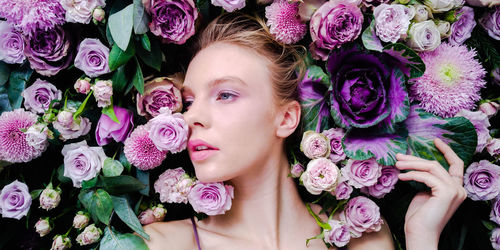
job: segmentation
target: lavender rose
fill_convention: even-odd
[[[221,182],[213,183],[203,183],[199,182],[193,187],[188,196],[189,203],[191,204],[194,210],[199,213],[202,212],[208,215],[216,215],[223,214],[231,208],[232,202],[232,198],[234,198],[234,188],[229,185],[225,185]]]
[[[87,75],[91,77],[96,77],[110,72],[108,61],[110,51],[108,47],[101,43],[98,39],[86,38],[80,43],[77,54],[75,58],[75,67],[83,71]]]
[[[300,180],[305,187],[307,191],[313,194],[317,195],[324,191],[330,191],[334,190],[337,184],[338,179],[340,172],[337,166],[327,158],[318,158],[310,161],[307,165],[306,171],[301,175]]]
[[[345,208],[340,214],[340,220],[348,226],[350,230],[352,238],[360,238],[363,232],[368,232],[379,231],[383,222],[380,215],[380,210],[376,203],[371,200],[367,198],[362,196],[358,196],[349,200]]]
[[[124,142],[130,133],[133,127],[133,112],[127,109],[116,106],[114,106],[113,109],[116,116],[119,121],[119,123],[112,120],[108,115],[102,114],[97,124],[95,134],[97,143],[100,147],[109,143],[113,140],[117,142]]]
[[[327,243],[332,244],[338,247],[342,247],[347,245],[347,244],[350,240],[351,236],[349,231],[349,227],[341,222],[342,221],[334,220],[329,220],[328,223],[332,229],[328,230],[324,230],[324,241]]]
[[[479,20],[480,23],[483,27],[488,32],[489,36],[497,40],[500,40],[500,5],[489,11]]]
[[[26,184],[16,180],[11,183],[3,187],[0,193],[0,212],[3,218],[9,218],[20,219],[28,213],[32,200],[30,193]]]
[[[474,18],[474,11],[471,7],[465,6],[455,13],[458,15],[458,20],[454,22],[451,26],[451,35],[448,39],[449,43],[454,45],[458,44],[462,44],[466,40],[471,37],[472,31],[476,25],[476,22]]]
[[[65,145],[62,150],[62,154],[64,155],[64,175],[72,180],[74,187],[81,187],[82,181],[89,180],[93,178],[98,174],[102,167],[103,163],[106,158],[104,151],[101,147],[89,147],[86,141],[81,141],[81,142],[69,144]]]
[[[144,116],[149,115],[154,117],[160,114],[159,110],[163,107],[169,108],[173,113],[180,112],[182,109],[182,98],[180,90],[175,86],[179,79],[167,77],[159,77],[145,83],[143,95],[137,94],[137,110],[139,115]]]
[[[492,244],[493,249],[497,250],[500,249],[500,228],[495,228],[492,232],[490,238],[490,240]]]
[[[80,246],[93,244],[93,243],[97,242],[102,234],[102,230],[98,228],[93,224],[91,224],[85,228],[83,232],[78,235],[76,239],[77,242]]]
[[[110,105],[111,105],[111,98],[113,94],[112,81],[110,80],[99,80],[90,88],[94,91],[93,94],[97,102],[97,106],[100,107],[106,107]]]
[[[197,9],[193,0],[151,0],[149,4],[145,4],[145,6],[150,6],[148,9],[151,15],[151,23],[148,25],[152,33],[163,38],[163,41],[167,43],[184,44],[188,38],[195,34],[195,20],[197,19],[198,15]]]
[[[105,0],[61,0],[60,2],[62,6],[66,11],[66,21],[68,22],[81,23],[88,24],[92,18],[92,14],[94,9],[98,7],[103,7],[106,5]]]
[[[489,117],[490,118],[496,115],[498,111],[499,109],[500,111],[500,104],[496,102],[484,102],[486,103],[482,103],[479,107],[479,110]]]
[[[492,209],[490,213],[490,220],[500,225],[500,199],[497,198],[493,204]]]
[[[73,112],[69,110],[63,110],[57,115],[57,119],[53,123],[54,128],[60,133],[60,139],[64,141],[69,139],[73,139],[85,135],[89,132],[91,127],[91,123],[88,118],[82,117],[80,116],[75,119],[73,117]]]
[[[391,4],[391,5],[383,3],[379,5],[375,8],[373,13],[375,17],[375,28],[377,36],[384,42],[389,42],[393,43],[397,42],[400,38],[405,38],[411,20],[414,16],[415,13],[413,9],[399,4]]]
[[[21,94],[24,99],[24,105],[26,109],[35,113],[41,114],[48,110],[51,102],[54,100],[62,100],[62,92],[59,90],[52,84],[46,81],[39,79],[37,79],[33,84],[24,90]]]
[[[323,134],[312,131],[306,131],[303,135],[300,145],[300,150],[310,159],[314,159],[324,157],[328,157],[331,151],[330,147],[330,143],[327,137]]]
[[[313,44],[317,49],[312,51],[325,50],[331,50],[339,47],[348,42],[355,40],[361,32],[363,20],[363,16],[360,9],[356,4],[343,0],[339,1],[326,1],[312,16],[310,22],[310,32]],[[329,53],[321,53],[325,55]],[[325,56],[322,60],[326,60]]]
[[[215,6],[219,6],[221,7],[228,12],[232,12],[235,10],[241,9],[245,7],[245,0],[211,0],[211,3]]]
[[[492,138],[488,143],[487,145],[487,149],[488,153],[492,156],[495,156],[500,155],[500,139],[496,138]]]
[[[348,179],[348,183],[354,187],[359,188],[371,186],[376,184],[378,179],[381,175],[381,171],[382,167],[378,164],[374,157],[367,160],[357,160],[349,159],[346,165],[342,169],[342,175]]]
[[[481,161],[472,163],[467,169],[464,176],[464,187],[466,190],[469,198],[473,200],[490,200],[498,196],[500,192],[500,166],[493,164],[486,160],[481,160]]]
[[[169,108],[164,108],[160,112],[164,112],[152,119],[148,122],[149,136],[157,148],[161,151],[168,151],[172,153],[177,153],[187,148],[187,144],[189,129],[187,124],[183,117],[183,115],[179,113],[172,114]]]
[[[24,49],[25,46],[22,34],[11,26],[5,21],[0,21],[0,60],[10,64],[21,63],[25,60]]]
[[[160,194],[160,201],[170,203],[188,203],[188,196],[190,192],[192,187],[195,183],[193,179],[189,177],[181,167],[174,169],[168,169],[163,173],[159,176],[158,180],[154,184],[155,193],[156,192]]]
[[[423,22],[413,24],[408,32],[409,36],[407,43],[408,46],[417,51],[431,51],[437,48],[441,43],[441,33],[436,25],[433,20],[428,20]]]
[[[42,237],[48,234],[49,234],[52,229],[50,225],[49,218],[41,218],[36,222],[35,227],[36,232]]]
[[[343,177],[340,178],[339,183],[332,194],[339,200],[344,200],[349,199],[352,192],[353,192],[353,188],[352,186],[348,184],[347,180],[343,180]]]
[[[376,184],[367,187],[363,187],[361,190],[363,193],[368,194],[374,197],[378,198],[382,198],[394,188],[398,180],[398,175],[400,171],[393,166],[382,166],[381,175],[378,179]]]
[[[459,117],[463,117],[467,119],[474,125],[477,135],[477,143],[476,152],[478,153],[482,152],[487,145],[488,142],[491,137],[490,136],[488,128],[490,124],[488,117],[483,112],[479,111],[475,111],[475,112],[462,109],[454,116]]]
[[[30,38],[27,37],[25,41],[26,46],[24,52],[30,63],[30,66],[40,74],[46,76],[52,76],[57,74],[61,70],[69,66],[73,58],[74,46],[71,41],[69,32],[60,26],[57,26],[48,30],[36,29]]]
[[[343,138],[345,134],[343,129],[339,128],[332,128],[322,132],[322,134],[326,136],[329,139],[331,152],[329,157],[332,162],[337,163],[345,159],[346,157],[342,145],[342,138]]]

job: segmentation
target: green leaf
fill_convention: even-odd
[[[16,109],[21,107],[22,102],[23,98],[21,94],[25,88],[27,83],[29,80],[33,72],[28,63],[24,63],[20,68],[12,71],[10,75],[8,84],[7,88],[7,92],[9,97],[9,101],[12,109]]]
[[[65,176],[64,175],[64,164],[62,164],[58,167],[57,172],[57,176],[58,180],[62,183],[71,183],[72,181],[71,179]]]
[[[151,43],[149,38],[147,34],[142,34],[144,35],[140,36],[142,48],[143,47],[146,51],[151,52]]]
[[[142,194],[146,196],[149,196],[150,183],[149,178],[149,172],[139,170],[138,168],[136,174],[138,180],[142,182],[142,183],[147,186],[143,189],[139,191]]]
[[[380,40],[377,36],[375,30],[375,23],[373,19],[372,20],[369,26],[363,31],[362,36],[362,41],[365,48],[369,50],[373,50],[375,51],[382,52],[383,48],[384,48]]]
[[[31,190],[30,194],[32,198],[33,199],[37,199],[40,195],[43,190],[44,189],[37,189],[32,191]]]
[[[134,0],[133,3],[134,8],[133,13],[133,21],[134,33],[139,35],[140,34],[145,34],[148,30],[148,25],[150,21],[150,19],[145,10],[141,0]]]
[[[106,227],[104,231],[104,235],[100,242],[100,249],[106,250],[110,249],[117,250],[127,250],[131,249],[138,250],[148,250],[147,246],[142,238],[136,235],[129,233],[123,234],[119,233],[112,228]]]
[[[123,66],[118,67],[114,74],[113,75],[111,81],[112,79],[113,85],[113,93],[123,93],[127,84],[129,81],[128,77],[127,79],[126,69],[126,65],[121,65]]]
[[[134,86],[141,95],[144,93],[144,80],[141,68],[139,63],[137,59],[135,57],[136,65],[136,71],[132,80]]]
[[[109,67],[111,71],[112,71],[125,64],[134,56],[135,52],[135,48],[133,40],[132,39],[125,51],[123,50],[115,43],[112,48],[110,52],[109,59]]]
[[[390,43],[383,47],[383,52],[388,54],[397,59],[398,63],[402,64],[401,70],[402,70],[404,74],[411,78],[416,78],[421,76],[424,74],[426,67],[424,63],[418,54],[412,49],[405,45],[401,43]]]
[[[108,116],[111,120],[119,124],[120,124],[120,122],[117,117],[114,111],[113,101],[111,96],[111,104],[107,106],[102,109],[102,114],[104,114]]]
[[[484,226],[490,231],[491,231],[496,228],[496,227],[495,223],[494,223],[490,221],[487,221],[483,220],[481,221]]]
[[[308,68],[304,78],[299,85],[300,97],[300,101],[304,115],[303,115],[304,129],[320,132],[328,127],[329,115],[329,107],[328,102],[330,79],[319,66],[313,65]]]
[[[128,161],[123,151],[122,150],[118,159],[128,172],[132,171],[131,170],[131,166],[132,167],[130,163]]]
[[[79,200],[84,206],[91,214],[95,222],[96,221],[100,221],[108,226],[113,209],[113,204],[110,196],[104,189],[98,189],[94,191],[90,190],[82,190],[78,196]]]
[[[109,157],[104,160],[102,171],[103,169],[103,175],[107,177],[118,176],[123,172],[124,168],[120,162]]]
[[[98,179],[99,178],[95,177],[89,180],[86,180],[82,181],[82,190],[89,189],[95,187],[97,185]]]
[[[105,190],[114,195],[118,195],[139,191],[145,187],[145,185],[134,177],[127,175],[123,175],[119,176],[107,177],[102,177],[101,179]]]
[[[8,81],[10,74],[10,68],[8,64],[2,61],[0,61],[0,86],[4,85]]]
[[[138,46],[137,50],[137,54],[142,61],[147,65],[152,68],[160,72],[161,70],[163,53],[162,53],[160,44],[158,40],[156,39],[152,39],[151,42],[151,49],[150,47],[151,52],[149,52],[143,48]]]
[[[87,96],[83,102],[81,103],[76,111],[73,115],[74,120],[75,119],[79,117],[83,112],[85,109],[87,103],[90,97],[91,97],[93,93],[92,89],[87,95]]]
[[[112,37],[109,27],[109,21],[106,25],[106,38],[108,42],[109,45],[112,46],[115,44],[115,43]],[[120,2],[122,1],[117,1]]]
[[[135,5],[131,4],[123,9],[115,13],[110,15],[108,19],[110,32],[115,43],[118,47],[125,51],[127,48],[131,39],[132,30],[134,22],[133,17],[134,6]]]
[[[144,231],[142,226],[127,200],[124,196],[111,196],[111,198],[113,202],[113,206],[115,211],[119,218],[133,230],[144,238],[148,240],[150,239],[149,235]]]
[[[5,111],[12,111],[12,108],[10,103],[8,93],[7,95],[7,90],[2,86],[0,86],[0,114],[4,112]]]

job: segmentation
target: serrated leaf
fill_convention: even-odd
[[[148,25],[150,21],[150,19],[145,10],[141,0],[134,0],[133,3],[133,23],[134,33],[139,35],[141,34],[145,34],[148,30]]]
[[[100,221],[108,226],[113,209],[113,204],[110,196],[104,189],[98,189],[94,191],[90,190],[82,190],[78,196],[79,200],[90,213],[95,221],[99,220]]]
[[[149,249],[145,243],[143,239],[136,235],[128,233],[126,234],[122,234],[117,232],[113,229],[107,226],[104,231],[104,235],[100,242],[100,249],[106,250],[110,249],[117,250],[127,250],[131,249],[138,250],[147,250]]]
[[[121,10],[117,12],[110,15],[108,19],[109,27],[110,32],[115,43],[118,47],[125,51],[129,44],[131,38],[132,30],[134,24],[133,15],[134,8],[134,4],[129,4],[128,6]]]
[[[109,157],[104,160],[102,171],[103,169],[103,175],[106,177],[118,176],[123,172],[124,168],[120,162]]]
[[[9,97],[9,101],[12,109],[16,109],[21,107],[22,102],[23,98],[21,94],[24,90],[33,72],[28,63],[24,63],[21,67],[15,70],[11,71],[7,88],[7,92]]]
[[[383,52],[389,55],[398,61],[394,62],[399,65],[404,74],[410,78],[416,78],[421,76],[424,74],[426,67],[424,63],[418,54],[414,50],[407,46],[401,43],[390,43],[383,47]]]
[[[363,31],[362,36],[362,41],[365,48],[369,50],[373,50],[375,51],[382,52],[384,47],[383,46],[380,40],[377,36],[375,30],[375,21],[372,19],[369,26]]]
[[[135,87],[138,92],[142,95],[144,92],[144,80],[141,68],[139,63],[137,59],[135,59],[136,63],[136,70],[133,79],[132,79],[134,87]]]
[[[150,239],[148,234],[144,231],[141,224],[136,215],[129,204],[127,199],[123,196],[111,196],[111,198],[113,202],[113,206],[115,211],[119,218],[133,230],[144,238],[148,240]]]
[[[145,187],[145,185],[134,177],[127,175],[119,175],[121,176],[107,177],[101,177],[104,189],[110,193],[114,195],[119,195],[139,191]]]
[[[320,132],[328,127],[329,111],[329,105],[327,101],[329,94],[328,86],[330,81],[328,75],[326,75],[320,67],[314,65],[309,67],[303,80],[299,84],[299,95],[302,108],[304,114],[303,115],[304,129]]]
[[[112,47],[109,57],[109,67],[111,71],[113,71],[119,67],[127,63],[135,54],[135,46],[133,40],[129,43],[129,46],[125,49],[127,50],[122,50],[115,42]]]
[[[142,61],[147,65],[152,68],[158,71],[161,71],[162,59],[163,52],[161,51],[161,47],[159,41],[156,39],[152,39],[150,44],[151,48],[150,47],[151,52],[146,51],[144,48],[140,47],[137,48],[137,54],[141,60]]]

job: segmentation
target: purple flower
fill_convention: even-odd
[[[234,188],[229,185],[225,185],[221,182],[213,183],[203,183],[199,182],[191,190],[188,196],[189,203],[191,204],[194,210],[199,213],[204,213],[208,215],[216,215],[223,214],[231,208],[232,202],[232,198],[234,198]]]
[[[75,58],[75,67],[85,72],[85,74],[91,77],[96,77],[110,72],[108,61],[110,50],[97,39],[86,38],[80,43],[77,54]]]
[[[284,0],[277,0],[265,8],[265,15],[267,19],[266,23],[269,28],[270,33],[279,41],[286,44],[292,44],[297,42],[303,38],[307,32],[307,25],[301,21],[298,15],[298,10],[299,4],[296,2]]]
[[[497,198],[493,204],[492,209],[490,213],[490,220],[500,225],[500,199]]]
[[[346,157],[342,145],[342,138],[343,138],[345,134],[343,129],[339,128],[332,128],[322,132],[322,134],[326,136],[329,139],[331,152],[329,157],[332,162],[337,163],[345,159]]]
[[[215,6],[219,6],[223,8],[228,12],[232,12],[235,10],[241,9],[245,7],[245,0],[211,0],[211,3]]]
[[[12,27],[5,21],[0,21],[0,60],[10,64],[18,63],[22,63],[25,59],[24,50],[24,46],[25,48],[23,37],[21,33]]]
[[[394,188],[398,180],[398,175],[400,171],[393,166],[382,166],[381,172],[381,176],[379,177],[377,181],[374,185],[362,188],[361,191],[366,194],[370,195],[377,198],[382,198]]]
[[[73,112],[66,110],[62,110],[57,116],[57,120],[53,122],[53,126],[60,134],[60,139],[64,141],[69,139],[73,139],[85,135],[89,132],[91,127],[91,123],[88,118],[80,116],[76,118],[73,118]]]
[[[500,6],[496,6],[496,7],[485,14],[479,21],[481,25],[485,28],[489,35],[491,37],[497,40],[500,40]]]
[[[73,186],[79,188],[84,180],[89,180],[93,178],[98,174],[102,167],[103,163],[106,158],[106,155],[101,147],[89,147],[85,140],[80,142],[65,145],[62,150],[62,153],[64,157],[64,175],[72,180]]]
[[[23,109],[15,109],[17,110],[4,112],[0,116],[0,160],[16,163],[23,162],[28,162],[35,158],[39,157],[44,152],[46,148],[45,146],[39,147],[34,147],[28,142],[29,136],[21,130],[28,129],[36,123],[38,117],[34,114]]]
[[[474,11],[471,7],[465,6],[455,13],[458,15],[458,20],[454,22],[451,26],[451,35],[448,39],[449,44],[462,44],[466,40],[471,37],[472,31],[476,25],[476,21],[474,19]]]
[[[410,8],[400,4],[386,4],[384,3],[377,6],[373,11],[375,24],[376,34],[382,41],[387,42],[396,43],[400,38],[405,38],[410,22],[414,15],[414,10]]]
[[[371,200],[367,198],[362,196],[358,196],[349,200],[345,208],[340,214],[340,220],[348,226],[353,238],[360,238],[363,232],[368,232],[379,231],[383,222],[381,218],[380,212],[380,208]]]
[[[492,246],[495,250],[499,250],[500,248],[500,228],[495,228],[492,232],[490,238],[490,239]]]
[[[26,109],[35,113],[42,114],[49,109],[50,103],[54,100],[62,100],[62,92],[59,90],[52,84],[46,81],[39,79],[37,79],[32,85],[24,90],[21,94],[24,99],[24,105]]]
[[[152,223],[156,221],[156,219],[154,215],[153,210],[150,208],[147,209],[139,214],[138,218],[141,224],[143,225],[147,225]]]
[[[405,88],[405,81],[404,76],[400,68],[395,66],[396,62],[395,59],[384,53],[364,51],[357,47],[347,48],[342,47],[340,50],[334,50],[330,55],[327,64],[327,69],[331,76],[332,90],[330,94],[331,106],[331,114],[337,125],[344,128],[351,127],[366,128],[377,124],[383,121],[388,125],[404,120],[407,116],[409,108],[408,95]]]
[[[334,220],[329,220],[328,223],[332,229],[328,230],[324,230],[324,240],[326,243],[333,244],[338,247],[342,247],[347,245],[347,244],[350,240],[351,236],[349,231],[349,227],[341,222],[342,221]]]
[[[172,153],[177,153],[187,148],[187,144],[189,129],[187,124],[183,117],[183,115],[179,113],[172,114],[169,108],[163,108],[161,114],[155,117],[148,122],[149,135],[151,139],[157,148],[161,151],[168,151]]]
[[[82,23],[87,24],[91,22],[93,10],[98,7],[103,7],[106,5],[105,0],[61,0],[60,2],[62,6],[66,11],[65,17],[67,22]]]
[[[113,140],[117,142],[124,142],[130,133],[133,127],[133,114],[130,110],[116,106],[114,106],[113,109],[115,114],[119,121],[119,123],[113,121],[107,114],[102,114],[98,122],[95,133],[97,143],[100,147],[109,143]]]
[[[347,1],[327,1],[312,15],[310,22],[310,32],[313,43],[317,50],[331,50],[339,47],[348,42],[355,40],[361,32],[363,21],[363,16],[359,7],[356,5]],[[322,60],[326,60],[325,56]]]
[[[143,95],[137,94],[137,111],[139,115],[144,116],[149,115],[154,117],[160,114],[159,110],[163,107],[169,108],[173,113],[182,111],[182,98],[180,90],[176,87],[176,83],[179,82],[179,79],[167,77],[159,77],[145,83]]]
[[[150,139],[148,130],[145,125],[141,125],[136,128],[124,142],[124,153],[128,161],[139,169],[142,170],[147,170],[155,168],[159,166],[166,157],[166,153],[159,150],[157,148],[151,139]]]
[[[493,164],[486,160],[480,160],[482,161],[472,163],[467,169],[464,176],[464,187],[468,193],[468,197],[474,200],[490,200],[498,196],[500,192],[500,166]]]
[[[487,149],[488,153],[492,156],[495,156],[500,155],[500,139],[496,138],[492,138],[488,143],[487,145]]]
[[[193,0],[151,0],[149,11],[151,14],[151,23],[148,25],[152,33],[163,38],[163,41],[167,43],[184,44],[188,38],[195,34],[195,20],[197,19],[198,15],[197,9]]]
[[[156,192],[160,194],[160,201],[170,203],[188,203],[188,196],[194,183],[193,179],[189,177],[181,167],[174,169],[168,169],[158,177],[158,180],[154,184],[155,193]]]
[[[353,192],[353,188],[352,186],[348,184],[347,180],[341,180],[345,178],[343,177],[341,177],[338,184],[333,193],[334,196],[339,200],[344,200],[349,199],[352,192]]]
[[[359,188],[371,186],[376,184],[378,179],[381,175],[381,171],[382,167],[378,164],[374,157],[367,160],[357,160],[349,159],[346,165],[342,169],[342,175],[348,179],[348,183],[354,187]]]
[[[310,159],[314,159],[324,157],[328,157],[330,153],[330,143],[327,137],[323,134],[312,131],[306,131],[303,135],[300,145],[300,149],[304,154],[304,155]]]
[[[297,162],[297,163],[292,165],[291,168],[291,176],[295,178],[296,178],[300,177],[302,173],[303,173],[305,169],[303,165]]]
[[[31,37],[26,37],[26,41],[25,54],[30,63],[30,66],[40,74],[46,76],[52,76],[56,74],[61,70],[69,66],[73,58],[73,46],[70,40],[70,34],[61,26],[57,26],[48,30],[36,29]]]
[[[312,194],[317,195],[324,191],[332,191],[337,184],[340,172],[337,166],[327,158],[318,158],[313,160],[312,160],[307,164],[307,168],[305,172],[301,175],[300,180],[305,187],[307,191]]]
[[[488,128],[490,125],[487,115],[480,111],[471,111],[463,109],[457,113],[456,116],[461,117],[468,119],[474,126],[477,134],[477,143],[476,152],[478,153],[482,152],[487,145],[490,138],[491,138],[489,132]]]
[[[0,194],[0,212],[3,218],[13,218],[18,220],[27,214],[30,208],[31,202],[32,204],[32,199],[26,184],[16,180],[11,183],[3,187]]]

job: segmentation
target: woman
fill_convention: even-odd
[[[294,47],[277,43],[268,32],[263,22],[251,17],[239,15],[224,15],[211,22],[199,39],[199,50],[189,65],[184,82],[183,95],[188,107],[184,115],[190,129],[188,149],[198,179],[203,182],[215,182],[224,181],[234,186],[234,198],[231,210],[222,215],[212,216],[201,221],[187,220],[157,223],[146,226],[146,231],[152,238],[146,243],[152,249],[225,249],[326,249],[324,242],[315,239],[305,246],[305,240],[320,233],[320,229],[302,201],[292,178],[288,177],[290,165],[286,155],[285,142],[300,125],[301,109],[298,102],[296,69],[301,63],[300,57]],[[436,146],[443,152],[451,166],[449,174],[439,164],[408,155],[398,155],[397,167],[402,170],[413,170],[399,176],[402,181],[412,180],[424,183],[431,188],[431,193],[420,193],[413,199],[406,216],[405,230],[408,249],[436,249],[440,233],[447,221],[466,196],[462,186],[463,164],[454,152],[440,140],[435,140]],[[389,228],[385,225],[379,232],[366,233],[360,238],[350,240],[349,249],[394,249]]]

